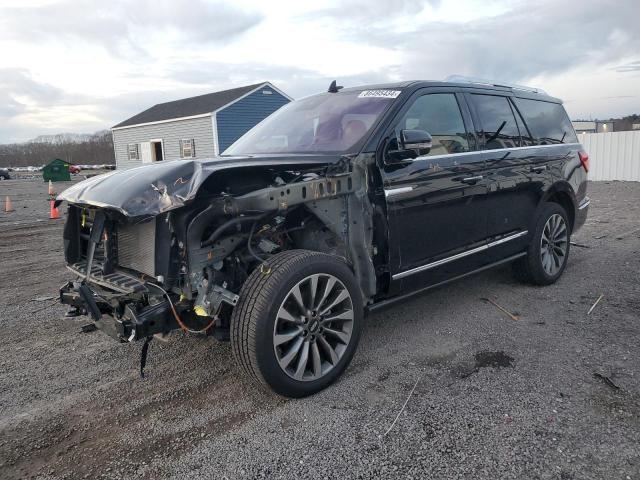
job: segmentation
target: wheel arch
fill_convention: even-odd
[[[564,208],[568,216],[571,230],[573,230],[575,223],[577,208],[577,202],[574,190],[568,182],[555,182],[550,188],[545,191],[540,200],[537,210],[539,211],[545,203],[549,202],[558,204]]]

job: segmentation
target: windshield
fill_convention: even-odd
[[[243,155],[281,153],[347,153],[360,142],[386,109],[401,92],[391,90],[380,90],[376,91],[361,91],[338,93],[329,93],[310,97],[289,103],[257,125],[224,151],[222,155]]]

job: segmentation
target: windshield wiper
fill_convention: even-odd
[[[506,121],[503,121],[502,123],[495,133],[489,137],[490,138],[485,141],[485,145],[496,139],[506,124]]]

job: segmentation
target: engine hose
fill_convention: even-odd
[[[227,230],[231,227],[238,224],[251,221],[256,222],[270,213],[263,214],[258,215],[246,216],[237,217],[229,220],[216,229],[207,239],[201,242],[201,248],[207,247],[212,244]]]

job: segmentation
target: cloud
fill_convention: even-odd
[[[247,11],[222,2],[208,2],[204,0],[175,1],[167,0],[140,0],[132,2],[117,0],[107,2],[100,0],[89,0],[82,2],[65,0],[34,7],[0,7],[0,37],[32,43],[47,41],[88,42],[102,47],[113,54],[122,55],[140,55],[145,53],[145,43],[155,35],[160,34],[165,37],[175,36],[178,42],[188,43],[192,42],[225,44],[261,22],[262,16],[254,11]]]
[[[87,132],[107,128],[156,103],[269,80],[295,98],[325,91],[333,78],[348,86],[416,79],[442,79],[452,73],[539,86],[566,100],[578,115],[612,115],[633,113],[638,110],[636,72],[640,71],[640,30],[636,25],[640,10],[637,0],[619,0],[613,8],[594,0],[539,1],[509,0],[325,0],[313,3],[269,4],[254,0],[230,3],[219,0],[172,1],[168,0],[105,1],[41,0],[38,7],[0,7],[0,44],[4,68],[0,69],[0,143],[61,131]]]
[[[620,72],[633,72],[640,71],[640,61],[634,61],[626,64],[620,65],[614,68],[615,71]]]
[[[57,104],[65,100],[65,93],[60,89],[48,84],[40,82],[31,77],[27,70],[16,68],[0,68],[0,122],[5,123],[9,121],[16,116],[27,113],[32,105],[44,106]]]
[[[322,8],[313,12],[303,16],[303,18],[310,19],[322,17],[327,17],[335,21],[341,22],[353,25],[365,21],[367,26],[370,26],[370,21],[383,21],[397,17],[405,17],[409,18],[423,11],[426,5],[430,5],[436,7],[441,4],[440,0],[378,0],[374,2],[370,0],[341,0],[338,5],[326,8]]]
[[[342,35],[352,41],[393,48],[399,55],[399,69],[404,78],[427,78],[440,79],[451,73],[458,73],[492,78],[508,81],[518,81],[549,72],[562,72],[576,65],[589,63],[596,67],[638,52],[640,48],[640,29],[636,26],[639,13],[637,0],[624,0],[616,2],[615,8],[608,9],[602,2],[575,0],[560,2],[547,0],[542,2],[523,2],[512,5],[503,13],[478,19],[461,24],[456,23],[455,11],[450,17],[451,21],[442,20],[422,22],[407,20],[412,27],[409,31],[389,28],[390,22],[375,25],[353,22],[343,25]]]

